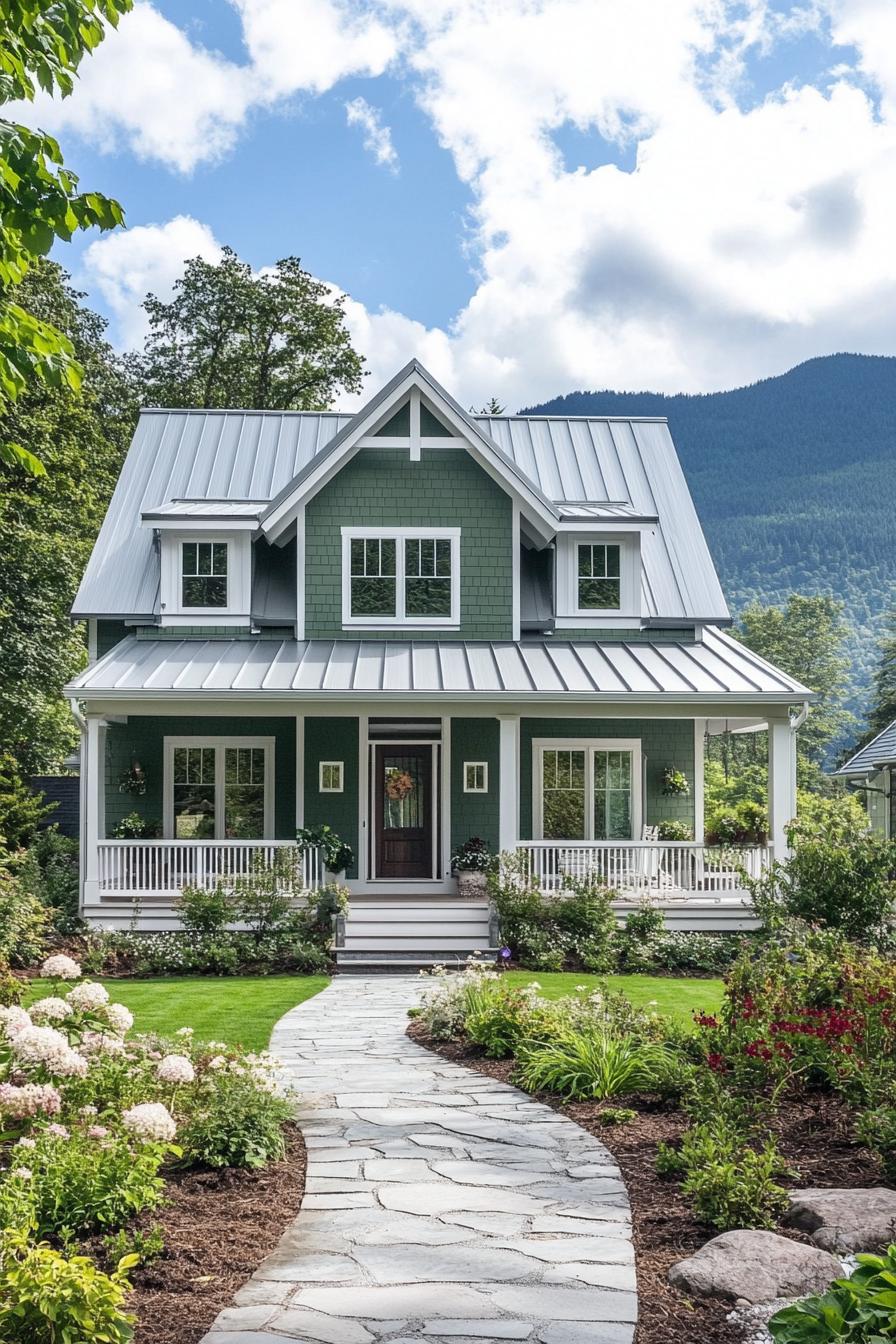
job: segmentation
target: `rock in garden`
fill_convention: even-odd
[[[673,1266],[669,1272],[669,1281],[677,1288],[690,1296],[711,1297],[738,1303],[753,1303],[770,1301],[777,1298],[795,1298],[825,1291],[833,1280],[842,1275],[841,1265],[832,1255],[815,1247],[802,1244],[768,1231],[752,1230],[734,1230],[712,1239],[691,1257]]]
[[[896,1239],[896,1191],[883,1187],[859,1189],[820,1188],[790,1191],[790,1207],[784,1219],[789,1225],[809,1233],[816,1245],[828,1251],[844,1253],[877,1251]]]

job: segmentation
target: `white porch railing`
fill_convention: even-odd
[[[691,842],[638,841],[626,842],[582,842],[541,841],[520,843],[518,850],[545,895],[557,894],[561,890],[564,877],[589,877],[618,892],[620,899],[637,899],[645,895],[694,896],[740,895],[744,891],[742,869],[751,877],[758,877],[769,861],[770,852],[767,846],[740,846],[720,847]]]
[[[187,886],[212,887],[218,880],[244,877],[258,871],[258,865],[273,866],[278,852],[287,849],[296,850],[295,841],[261,841],[231,840],[200,841],[186,840],[104,840],[98,844],[98,882],[100,893],[172,895]],[[304,887],[309,890],[318,889],[325,881],[319,850],[303,851],[300,857]]]

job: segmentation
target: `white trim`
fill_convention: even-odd
[[[639,534],[603,531],[570,531],[558,536],[556,546],[555,581],[555,607],[557,628],[596,628],[609,624],[622,624],[641,617],[640,588],[640,539]],[[618,608],[597,609],[593,608],[580,608],[578,602],[578,549],[579,545],[618,545],[620,552],[620,604]]]
[[[532,740],[533,815],[532,820],[533,838],[538,841],[543,840],[543,756],[544,750],[585,751],[589,758],[594,751],[618,751],[631,753],[631,788],[632,810],[630,840],[636,841],[640,838],[643,821],[643,780],[641,739],[616,738],[585,738],[571,737],[537,738]],[[585,836],[579,839],[596,843],[592,834],[594,827],[594,784],[593,763],[589,762],[585,772]],[[576,837],[567,837],[570,841]]]
[[[98,657],[98,621],[95,617],[87,620],[86,624],[87,628],[87,641],[88,663],[92,664],[96,662]]]
[[[421,406],[420,391],[418,387],[412,387],[409,402],[410,436],[409,440],[410,460],[415,463],[421,461]]]
[[[770,720],[768,731],[768,787],[770,839],[775,860],[785,860],[789,851],[786,833],[787,826],[796,816],[796,767],[795,734],[789,718]]]
[[[295,824],[297,830],[304,826],[305,778],[304,772],[305,760],[305,716],[301,714],[296,714],[295,767]]]
[[[365,449],[409,449],[409,438],[400,436],[389,436],[367,435],[358,440],[357,447]],[[437,436],[420,435],[420,447],[424,450],[446,448],[469,447],[469,441],[465,438],[451,435]]]
[[[340,794],[344,792],[344,761],[322,760],[319,762],[318,781],[318,791],[323,794]],[[338,773],[338,784],[328,786],[324,784],[324,769],[335,769]]]
[[[264,835],[257,839],[271,839],[274,826],[274,760],[276,739],[272,737],[214,736],[165,736],[163,740],[163,823],[164,839],[174,839],[174,827],[173,766],[175,749],[181,747],[215,749],[215,839],[225,839],[217,833],[223,829],[224,813],[225,763],[224,749],[229,748],[252,748],[265,750],[264,783]]]
[[[441,716],[441,727],[440,757],[441,765],[440,794],[442,820],[441,833],[441,853],[440,876],[443,881],[450,876],[451,834],[451,727],[452,721],[450,716]]]
[[[303,503],[298,510],[296,520],[296,640],[303,640],[305,636],[306,608],[305,575],[306,566],[305,561],[306,540],[305,507]]]
[[[463,792],[469,794],[485,794],[489,793],[488,776],[488,761],[470,761],[464,760],[463,765]],[[482,771],[483,786],[470,786],[468,772],[469,770]]]
[[[346,527],[341,527],[342,547],[342,628],[377,629],[399,627],[403,629],[460,628],[460,545],[461,529],[454,527]],[[405,541],[416,539],[450,540],[451,550],[451,613],[444,617],[405,616]],[[396,616],[351,616],[351,542],[360,539],[394,540],[396,555]]]
[[[236,533],[224,531],[219,527],[199,536],[194,530],[182,529],[161,534],[160,568],[161,572],[161,625],[216,624],[224,625],[247,624],[250,615],[251,594],[252,539],[248,532]],[[192,543],[218,543],[227,545],[227,605],[220,607],[191,607],[182,603],[182,545]]]
[[[369,823],[369,800],[371,796],[372,766],[369,737],[369,714],[359,714],[357,718],[358,728],[358,807],[359,811],[358,826],[358,882],[368,881],[372,870],[372,856],[371,852],[373,828]]]
[[[521,639],[521,597],[520,510],[517,500],[512,500],[512,507],[511,548],[512,602],[512,638],[515,642]]]

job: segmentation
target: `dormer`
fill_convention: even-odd
[[[153,529],[159,550],[160,573],[159,622],[163,626],[244,626],[250,623],[252,591],[252,543],[259,530],[258,515],[265,504],[250,500],[177,499],[142,513],[142,524]]]

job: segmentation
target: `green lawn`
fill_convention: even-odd
[[[114,1001],[123,1003],[135,1016],[135,1031],[155,1031],[170,1035],[182,1026],[193,1026],[198,1039],[223,1041],[254,1050],[267,1049],[272,1027],[287,1010],[322,990],[330,982],[326,976],[282,976],[264,977],[200,978],[177,977],[146,980],[102,980]],[[49,982],[35,981],[26,1002],[51,992]]]
[[[612,990],[623,992],[636,1007],[655,1006],[656,1011],[690,1023],[692,1010],[712,1012],[720,1006],[723,994],[723,982],[719,979],[692,979],[635,975],[611,975],[603,977],[579,973],[543,973],[527,971],[513,971],[506,974],[505,979],[513,984],[524,985],[537,982],[544,997],[553,999],[575,993],[576,986],[586,984],[590,989],[606,985]]]

